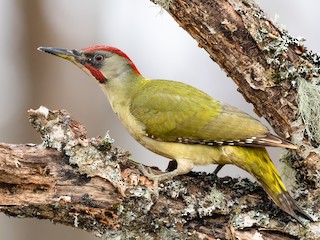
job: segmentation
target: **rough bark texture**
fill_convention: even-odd
[[[311,228],[304,229],[270,201],[264,191],[256,184],[246,179],[219,178],[201,173],[191,173],[160,185],[160,198],[155,202],[152,183],[140,173],[135,162],[129,159],[128,153],[120,150],[112,145],[111,137],[87,139],[85,127],[73,119],[65,110],[53,111],[41,107],[37,110],[29,110],[29,118],[31,123],[41,134],[43,145],[22,145],[0,144],[0,211],[12,216],[23,217],[45,218],[60,223],[92,231],[105,240],[120,237],[120,239],[197,239],[201,238],[214,239],[251,239],[255,236],[273,240],[275,236],[284,239],[301,236],[301,228],[304,236],[312,236]],[[301,193],[300,198],[307,196]]]
[[[217,179],[210,175],[192,173],[164,183],[160,187],[160,196],[157,202],[154,201],[151,182],[138,171],[135,163],[128,159],[128,154],[114,147],[109,137],[92,139],[87,139],[84,127],[73,119],[64,111],[49,111],[43,107],[35,111],[29,111],[30,121],[40,133],[43,139],[42,146],[1,144],[0,149],[0,211],[15,216],[45,218],[91,231],[106,239],[114,238],[161,239],[290,239],[295,238],[316,239],[320,232],[320,222],[310,223],[304,228],[278,209],[267,197],[260,187],[246,180],[227,178]],[[250,1],[187,0],[159,1],[184,29],[186,29],[238,85],[240,91],[248,101],[254,104],[256,112],[267,119],[278,134],[287,137],[292,136],[300,147],[290,162],[297,171],[300,188],[294,192],[301,204],[317,219],[319,216],[319,181],[320,162],[316,149],[319,143],[309,141],[303,134],[299,143],[297,133],[303,132],[303,122],[299,120],[297,101],[297,91],[294,84],[298,78],[307,80],[318,74],[316,56],[306,51],[300,43],[273,25],[259,8]]]

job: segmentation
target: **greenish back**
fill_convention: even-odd
[[[205,93],[191,86],[178,82],[163,80],[151,80],[144,83],[138,94],[133,95],[131,103],[130,110],[134,117],[144,124],[146,132],[151,136],[167,141],[177,141],[178,138],[186,138],[190,140],[221,141],[243,140],[255,136],[264,135],[270,131],[258,121],[247,114],[231,106],[215,100]]]

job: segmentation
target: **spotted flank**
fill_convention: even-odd
[[[276,136],[269,133],[269,134],[261,136],[256,136],[242,140],[239,139],[235,140],[206,140],[196,139],[181,137],[176,138],[176,142],[180,143],[189,144],[196,144],[212,146],[227,146],[225,145],[234,146],[241,146],[264,147],[279,147],[293,149],[297,149],[297,147],[288,141],[286,140]],[[151,134],[146,133],[148,134],[145,135],[150,138],[154,139],[158,141],[166,141]]]

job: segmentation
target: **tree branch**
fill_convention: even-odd
[[[267,239],[278,236],[284,239],[294,236],[301,236],[301,225],[290,221],[291,219],[270,201],[266,201],[267,195],[258,185],[246,179],[235,179],[228,177],[218,179],[214,176],[201,173],[192,173],[164,183],[160,187],[160,198],[155,203],[152,183],[140,173],[135,162],[129,159],[129,154],[113,146],[111,137],[88,139],[83,125],[71,118],[65,110],[51,111],[41,106],[38,110],[29,110],[29,121],[40,133],[44,143],[40,145],[22,145],[0,144],[0,211],[12,216],[42,218],[91,231],[105,239],[118,237],[122,239],[131,238],[168,238],[191,239],[203,237],[210,239],[232,239],[243,236],[252,237],[258,234]],[[308,228],[303,234],[312,234]]]

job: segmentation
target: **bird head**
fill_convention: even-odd
[[[120,50],[116,48],[108,46],[95,46],[77,50],[69,50],[60,48],[46,47],[39,47],[38,50],[55,55],[70,61],[79,67],[90,76],[94,77],[99,83],[104,84],[113,79],[119,78],[123,74],[133,74],[140,75],[139,71],[134,64],[127,55]]]

